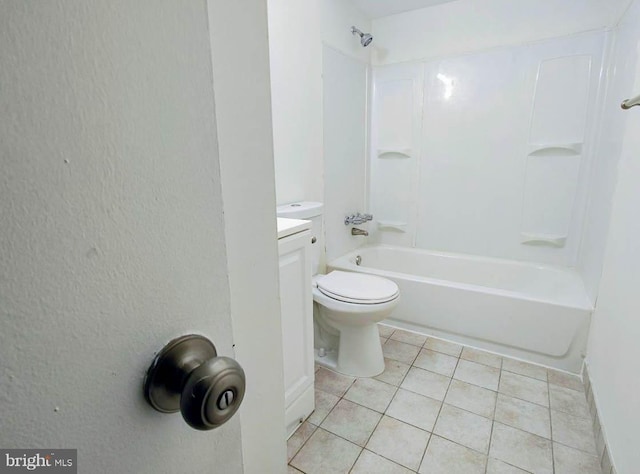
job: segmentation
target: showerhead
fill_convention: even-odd
[[[368,33],[364,33],[354,26],[352,26],[351,30],[352,34],[356,35],[356,34],[360,36],[360,40],[361,44],[363,47],[367,47],[373,40],[373,36],[372,35]]]

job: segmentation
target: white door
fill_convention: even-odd
[[[155,353],[174,337],[195,332],[211,338],[221,355],[233,356],[229,282],[211,70],[211,54],[206,2],[146,1],[2,1],[0,10],[0,448],[77,448],[80,473],[238,473],[243,471],[239,415],[214,431],[199,432],[188,427],[179,414],[159,414],[146,403],[141,392],[144,374]]]

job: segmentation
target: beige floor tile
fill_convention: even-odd
[[[379,338],[380,340],[381,345],[384,345],[388,339],[388,338],[381,337]]]
[[[315,388],[340,397],[344,395],[351,385],[355,380],[355,378],[338,374],[325,368],[320,368],[315,375]]]
[[[534,378],[546,382],[547,380],[547,369],[543,367],[509,358],[504,358],[503,361],[502,369],[510,372]]]
[[[436,423],[433,433],[462,445],[483,453],[487,453],[489,447],[492,424],[491,420],[483,417],[449,405],[444,404]]]
[[[458,364],[454,374],[455,379],[485,388],[491,390],[497,391],[500,375],[500,370],[496,368],[461,359]]]
[[[381,337],[388,338],[392,335],[396,328],[389,326],[381,324],[377,325],[379,333]]]
[[[567,413],[551,410],[552,432],[552,439],[564,445],[584,451],[591,454],[596,454],[595,441],[592,429],[592,421],[589,419],[575,416]]]
[[[399,389],[385,414],[389,416],[427,431],[432,431],[440,410],[442,403],[434,399],[420,395],[416,393],[401,389]]]
[[[450,474],[454,473],[475,474],[484,474],[486,461],[486,456],[470,449],[442,438],[434,435],[430,440],[424,458],[420,467],[419,473],[428,474]]]
[[[509,372],[503,370],[501,375],[499,392],[513,397],[518,398],[548,407],[549,403],[548,388],[547,383],[539,380]]]
[[[315,408],[313,413],[308,417],[307,421],[317,426],[321,424],[324,419],[338,402],[340,398],[336,396],[320,390],[315,390]]]
[[[366,446],[367,449],[375,453],[412,470],[417,470],[421,461],[429,439],[429,433],[407,424],[384,415]]]
[[[549,390],[551,408],[555,410],[562,411],[577,416],[581,416],[586,418],[590,418],[589,410],[584,393],[558,386],[550,385]]]
[[[500,369],[502,364],[502,357],[491,353],[473,348],[468,347],[464,347],[462,353],[460,357],[463,359]]]
[[[390,339],[409,344],[422,347],[426,340],[427,336],[412,332],[398,329],[390,336]]]
[[[528,472],[499,460],[494,458],[489,458],[487,466],[486,474],[528,474]]]
[[[311,437],[292,460],[291,465],[307,474],[325,474],[329,473],[334,474],[348,473],[361,452],[361,448],[356,445],[334,435],[322,429],[317,429]]]
[[[317,427],[305,421],[303,424],[299,426],[295,433],[287,440],[287,460],[290,461],[295,455],[303,445],[311,436]]]
[[[429,337],[425,343],[424,348],[432,350],[456,357],[459,357],[463,347],[462,345],[440,339],[434,338]]]
[[[553,443],[555,474],[602,474],[601,466],[597,457],[575,449],[557,443]]]
[[[370,378],[360,378],[354,383],[344,396],[346,399],[381,413],[385,412],[398,387]]]
[[[493,429],[490,452],[489,456],[500,460],[535,474],[553,474],[553,468],[552,451],[551,442],[547,439],[495,422]]]
[[[342,399],[325,419],[321,425],[323,429],[348,440],[360,446],[364,446],[381,418],[381,414],[352,402]]]
[[[460,381],[453,379],[450,385],[445,399],[445,403],[449,404],[491,419],[493,418],[496,401],[496,392]]]
[[[496,407],[495,420],[507,425],[529,432],[551,440],[551,429],[549,409],[536,404],[504,395],[499,393]]]
[[[427,371],[416,367],[411,367],[400,387],[407,390],[441,401],[444,399],[451,379],[442,375]]]
[[[458,358],[434,351],[427,349],[421,350],[413,364],[414,366],[450,377],[452,376],[458,362]]]
[[[386,343],[382,346],[384,357],[408,364],[412,364],[415,358],[420,351],[420,347],[404,343],[390,339],[388,339]]]
[[[580,392],[584,392],[584,385],[582,381],[579,376],[563,372],[550,369],[547,369],[548,380],[550,384],[551,384],[578,391]]]
[[[302,474],[302,472],[289,465],[287,467],[287,474]]]
[[[388,383],[395,386],[399,386],[402,382],[407,373],[411,366],[395,360],[391,359],[385,359],[385,369],[383,373],[375,377],[375,379]]]
[[[378,455],[368,450],[363,450],[351,472],[351,474],[412,474],[413,471],[410,470]]]

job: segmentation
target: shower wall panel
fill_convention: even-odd
[[[370,228],[373,235],[384,232],[385,242],[401,245],[413,245],[416,231],[417,202],[415,198],[418,185],[418,168],[420,153],[420,128],[422,108],[423,82],[423,74],[421,65],[415,64],[380,68],[376,72],[377,79],[373,87],[374,105],[372,120],[372,145],[370,149],[370,184],[369,205],[374,211],[375,221]]]
[[[580,241],[586,196],[594,110],[598,95],[605,33],[590,33],[577,36],[435,60],[374,68],[373,79],[369,203],[375,218],[372,235],[373,242],[413,246],[421,248],[574,266]]]

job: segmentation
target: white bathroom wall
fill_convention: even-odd
[[[301,0],[293,2],[284,0],[268,0],[269,42],[271,77],[274,154],[277,204],[283,204],[300,200],[323,200],[322,138],[322,86],[321,79],[322,57],[321,32],[321,13],[319,0]]]
[[[373,65],[379,65],[454,55],[467,52],[478,51],[505,45],[511,45],[564,36],[576,33],[612,26],[631,0],[613,0],[605,2],[598,0],[556,0],[550,1],[526,0],[459,0],[373,20],[373,34],[375,38],[372,55]]]
[[[351,26],[355,26],[365,32],[371,32],[371,20],[364,15],[350,0],[321,0],[321,32],[322,40],[324,44],[353,58],[367,63],[370,62],[372,47],[363,48],[359,41],[359,37],[355,36],[351,33]]]
[[[338,257],[356,248],[366,241],[366,237],[350,235],[350,227],[344,225],[344,215],[365,211],[366,185],[366,155],[368,122],[367,101],[369,66],[371,47],[363,48],[358,37],[351,33],[352,24],[367,33],[371,28],[371,21],[348,0],[322,0],[323,84],[323,121],[324,217],[327,259]],[[367,229],[366,223],[360,228]]]
[[[364,237],[350,235],[350,227],[344,225],[344,215],[365,211],[365,174],[367,110],[367,64],[335,50],[325,45],[323,49],[323,107],[324,139],[324,171],[325,175],[324,214],[327,259],[330,260],[353,250],[363,243]],[[368,228],[365,224],[359,228]]]
[[[613,202],[601,283],[595,312],[593,316],[586,361],[603,429],[617,472],[621,473],[636,472],[640,463],[640,452],[637,448],[637,428],[640,424],[640,405],[638,401],[640,364],[640,301],[638,297],[638,270],[640,266],[640,249],[637,240],[640,230],[638,211],[640,203],[640,161],[637,154],[640,149],[640,108],[622,111],[618,106],[621,100],[640,93],[640,2],[635,1],[616,33],[615,59],[616,75],[607,94],[607,101],[612,104],[606,115],[614,119],[613,123],[622,133],[622,137],[609,128],[602,140],[602,158],[618,161],[615,178],[611,177],[612,170],[606,170],[608,180],[617,181]],[[592,225],[606,226],[605,212],[601,209],[600,222]],[[612,184],[608,183],[602,189],[610,190]],[[606,199],[606,192],[600,191],[602,199]],[[599,236],[594,242],[602,241],[605,237]],[[620,145],[614,143],[621,138]]]
[[[432,249],[574,266],[581,238],[583,212],[585,207],[592,121],[598,90],[605,33],[598,32],[428,61],[374,67],[372,118],[370,209],[376,216],[373,241]]]
[[[371,21],[349,1],[339,0],[302,0],[291,2],[280,0],[268,0],[269,38],[276,189],[276,198],[278,205],[301,200],[324,201],[324,186],[322,114],[322,71],[323,43],[358,61],[368,63],[370,59],[370,49],[361,47],[358,39],[351,34],[350,28],[353,24],[365,31],[371,30]]]

